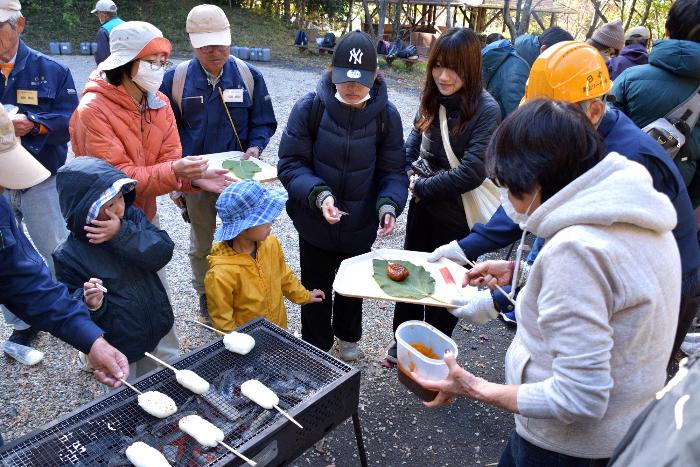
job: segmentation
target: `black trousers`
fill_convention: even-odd
[[[604,467],[608,465],[609,459],[591,459],[574,457],[541,448],[529,442],[521,437],[513,430],[507,445],[498,463],[498,467]]]
[[[414,251],[431,252],[436,248],[452,241],[464,238],[470,232],[465,218],[464,224],[454,223],[447,225],[439,221],[439,217],[433,215],[436,209],[435,204],[428,206],[421,202],[416,203],[412,198],[408,211],[404,249]],[[410,304],[406,303],[397,303],[394,310],[393,325],[394,333],[400,324],[410,320],[423,320],[432,325],[450,337],[458,321],[459,320],[444,308]]]
[[[318,289],[325,291],[326,299],[321,302],[301,306],[302,339],[324,351],[330,350],[334,342],[334,335],[343,341],[356,342],[360,340],[362,333],[362,299],[346,297],[338,294],[333,296],[332,285],[341,261],[356,255],[325,250],[310,244],[299,236],[299,242],[301,277],[302,284],[309,290]]]
[[[687,292],[681,296],[679,311],[679,317],[677,330],[670,359],[671,364],[674,360],[674,356],[679,349],[700,306],[700,281]]]

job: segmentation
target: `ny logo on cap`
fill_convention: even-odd
[[[350,55],[349,62],[353,62],[354,60],[354,64],[362,64],[362,57],[363,53],[360,49],[354,48],[350,51]]]

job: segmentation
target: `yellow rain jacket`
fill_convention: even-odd
[[[283,297],[297,304],[307,303],[311,293],[303,287],[286,262],[278,239],[271,235],[263,241],[258,243],[256,258],[248,254],[238,253],[223,242],[215,243],[208,258],[210,268],[205,277],[205,287],[209,312],[214,328],[228,332],[258,317],[262,317],[283,328],[287,328],[287,317]]]

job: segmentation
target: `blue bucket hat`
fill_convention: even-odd
[[[286,191],[282,190],[266,190],[259,182],[252,180],[242,180],[228,186],[221,194],[216,203],[216,208],[222,223],[215,233],[214,240],[218,242],[233,239],[246,229],[272,222],[282,211],[288,198]]]

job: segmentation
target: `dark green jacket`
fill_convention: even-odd
[[[616,78],[612,92],[615,99],[615,105],[632,119],[637,126],[642,127],[665,115],[675,107],[687,99],[700,84],[700,43],[690,41],[672,40],[661,40],[655,42],[649,57],[649,64],[629,68]],[[696,125],[689,139],[675,160],[687,185],[694,207],[700,206],[700,176],[697,170],[698,160],[700,160],[700,120]]]

